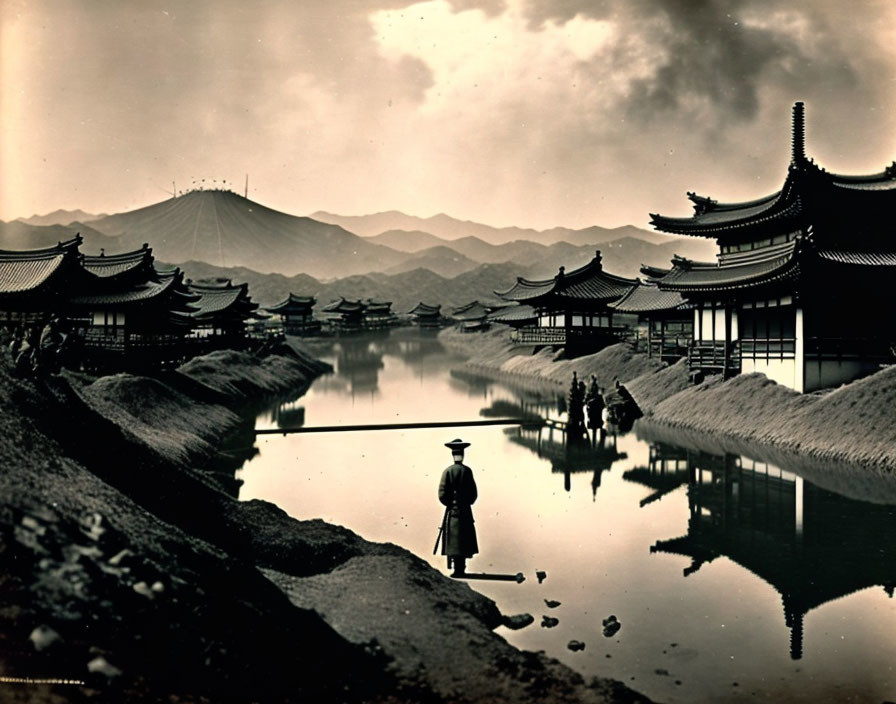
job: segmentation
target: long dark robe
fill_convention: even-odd
[[[471,557],[478,552],[478,545],[471,505],[476,501],[478,494],[472,471],[467,465],[456,463],[444,470],[439,487],[439,500],[447,508],[444,521],[441,554],[451,557]]]

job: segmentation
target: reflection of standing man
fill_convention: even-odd
[[[441,554],[447,556],[449,568],[454,567],[453,576],[463,576],[465,572],[466,560],[479,552],[471,505],[477,500],[477,489],[471,468],[463,464],[464,449],[471,444],[457,439],[444,445],[452,450],[454,463],[443,471],[439,487],[439,500],[446,508],[441,534],[442,540]]]

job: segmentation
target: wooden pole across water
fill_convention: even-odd
[[[339,432],[381,430],[441,428],[506,425],[521,425],[533,427],[541,427],[544,423],[543,419],[520,418],[482,420],[429,422],[353,425],[316,426],[304,427],[254,429],[255,435],[280,435],[303,433]]]

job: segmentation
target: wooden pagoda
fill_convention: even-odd
[[[896,207],[896,161],[880,173],[863,176],[830,174],[805,156],[803,103],[794,104],[791,161],[782,189],[750,202],[724,203],[689,193],[695,212],[691,217],[677,218],[651,214],[653,226],[663,232],[716,239],[719,249],[716,262],[698,262],[676,257],[671,268],[655,280],[661,290],[679,293],[695,306],[689,356],[692,369],[729,374],[759,372],[798,391],[810,391],[848,381],[896,360],[893,349],[896,333],[893,309],[881,303],[892,299],[892,283],[896,270],[896,248],[891,215]]]
[[[202,342],[204,346],[215,349],[226,348],[243,348],[247,339],[247,325],[256,315],[258,304],[252,301],[248,291],[248,283],[234,285],[230,279],[212,279],[188,283],[189,292],[199,297],[193,304],[194,310],[189,314],[193,321],[191,337]]]
[[[564,345],[568,348],[581,348],[596,350],[614,342],[627,330],[627,326],[614,324],[614,309],[610,306],[627,294],[637,281],[608,273],[603,269],[601,254],[597,251],[594,258],[587,264],[570,272],[561,267],[557,275],[549,280],[528,280],[520,276],[510,289],[495,293],[505,300],[528,305],[535,309],[537,316],[534,324],[519,328],[518,338],[520,343]]]
[[[290,292],[287,298],[273,306],[266,308],[268,312],[280,317],[285,334],[299,336],[315,335],[321,332],[321,322],[313,319],[313,308],[317,300],[312,296],[298,296]]]
[[[200,296],[189,291],[180,269],[162,270],[156,268],[150,248],[145,244],[141,249],[117,255],[82,256],[82,265],[86,276],[78,290],[68,297],[66,313],[73,329],[82,339],[86,355],[94,366],[121,368],[165,365],[181,362],[190,354],[186,340],[193,325],[191,315]]]
[[[422,328],[436,328],[440,327],[444,324],[445,320],[441,313],[441,305],[432,306],[421,302],[408,313],[414,323]]]
[[[359,300],[350,300],[340,297],[341,298],[324,306],[322,310],[326,316],[326,321],[331,331],[337,334],[358,332],[364,329],[364,313],[365,307],[363,302]]]
[[[391,308],[393,302],[370,299],[365,299],[363,302],[363,328],[372,330],[392,327],[397,321],[397,317]]]
[[[451,316],[456,328],[460,331],[466,333],[480,332],[489,329],[490,325],[487,319],[492,309],[486,306],[477,300],[471,302],[453,309]]]

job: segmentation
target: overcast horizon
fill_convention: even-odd
[[[64,209],[111,213],[147,206],[204,180],[242,193],[249,174],[249,197],[271,208],[303,216],[321,210],[345,216],[397,210],[424,218],[440,213],[497,226],[533,227],[648,226],[649,212],[688,215],[687,190],[729,201],[757,198],[781,187],[789,160],[791,107],[796,99],[806,102],[806,153],[831,172],[877,173],[896,159],[896,4],[885,0],[790,2],[771,0],[549,0],[436,0],[414,3],[397,0],[309,0],[299,5],[278,0],[248,4],[236,0],[122,3],[9,0],[0,7],[0,219],[7,220]]]

